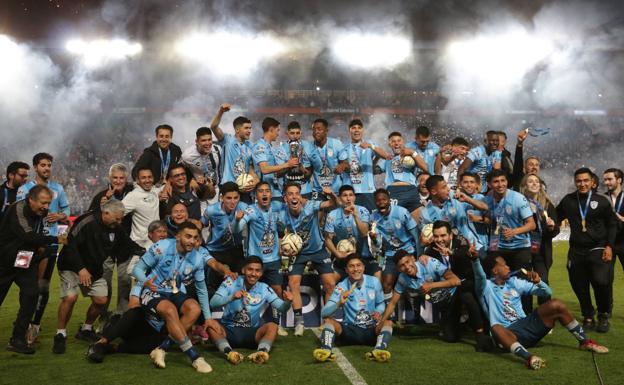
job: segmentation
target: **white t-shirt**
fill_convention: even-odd
[[[160,187],[153,187],[150,191],[146,191],[138,185],[134,190],[127,194],[122,201],[125,208],[125,215],[133,213],[130,238],[143,248],[147,249],[152,244],[148,237],[148,228],[150,223],[160,219],[159,206],[159,194],[164,186]]]

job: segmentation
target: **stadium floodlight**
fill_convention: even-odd
[[[0,75],[10,73],[12,73],[12,71],[15,67],[20,65],[20,59],[22,55],[21,51],[17,43],[16,43],[7,36],[5,35],[0,35],[0,57],[2,57],[2,60],[0,60]]]
[[[211,33],[193,33],[179,40],[175,46],[176,52],[181,56],[193,61],[201,63],[217,75],[236,76],[246,76],[262,61],[278,55],[284,52],[285,48],[284,44],[275,38],[268,34],[247,35],[225,31],[219,31]]]
[[[381,34],[350,32],[338,33],[337,38],[332,42],[331,49],[332,54],[342,65],[363,69],[368,69],[381,68],[390,69],[406,61],[411,56],[412,50],[412,44],[410,39],[404,36],[393,34]]]
[[[85,41],[81,39],[71,39],[66,44],[66,49],[73,54],[82,57],[86,65],[92,67],[99,66],[111,61],[119,60],[138,55],[142,52],[142,44],[135,42],[131,42],[121,39],[100,39],[89,41]]]

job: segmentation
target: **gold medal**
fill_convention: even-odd
[[[494,234],[497,235],[499,235],[500,225],[497,224],[495,228]]]
[[[586,220],[584,219],[583,218],[581,222],[582,228],[582,232],[586,232],[587,231],[586,226]]]
[[[179,291],[179,289],[177,287],[177,283],[175,278],[173,279],[171,279],[170,282],[172,288],[172,292],[173,294],[177,294]]]

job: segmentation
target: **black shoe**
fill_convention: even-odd
[[[476,338],[476,343],[475,350],[478,352],[490,352],[494,349],[494,345],[492,339],[489,335],[482,334],[478,334]]]
[[[18,340],[11,338],[7,346],[7,350],[10,351],[22,354],[33,354],[35,353],[35,349],[29,345],[27,345],[25,341],[19,340]]]
[[[100,343],[96,343],[90,345],[87,351],[87,358],[90,362],[97,363],[101,363],[103,362],[106,351],[104,344]]]
[[[95,342],[99,339],[96,333],[92,330],[86,330],[80,329],[75,336],[76,339],[82,340],[90,343],[94,343]]]
[[[594,330],[596,327],[596,322],[594,318],[585,318],[583,321],[583,325],[582,325],[584,330]]]
[[[56,354],[64,354],[66,350],[66,336],[60,333],[57,333],[54,337],[54,341],[53,345],[52,352]]]
[[[605,333],[609,331],[610,326],[609,319],[607,315],[599,315],[597,324],[595,330],[600,333]]]

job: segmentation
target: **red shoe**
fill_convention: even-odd
[[[590,339],[588,339],[579,344],[579,349],[589,351],[600,354],[605,354],[609,352],[609,349],[606,347],[601,345]]]

